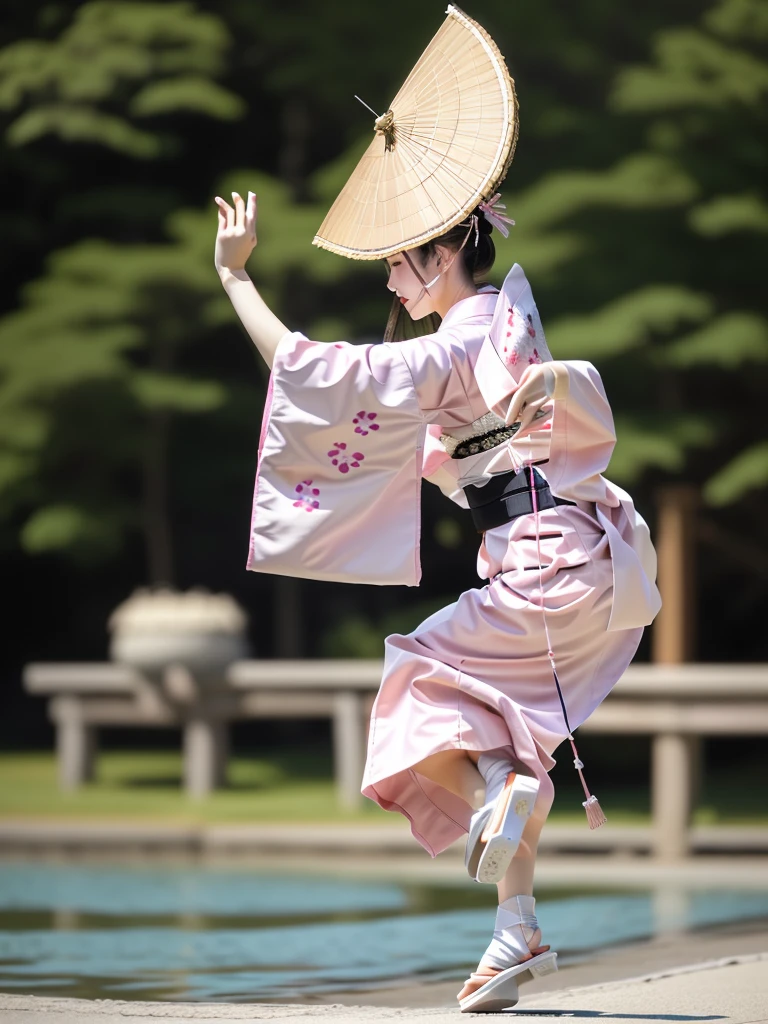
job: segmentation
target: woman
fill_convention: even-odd
[[[234,196],[232,207],[220,197],[216,266],[234,307],[272,373],[260,453],[249,568],[336,580],[412,584],[418,581],[418,485],[422,474],[467,509],[482,535],[477,568],[486,585],[469,591],[408,635],[387,638],[384,678],[373,710],[363,792],[383,807],[406,814],[417,839],[434,856],[467,831],[466,866],[473,879],[498,885],[499,908],[492,942],[458,996],[462,1011],[491,1011],[516,1004],[518,982],[556,969],[556,955],[542,944],[532,892],[537,843],[554,796],[549,774],[554,750],[598,705],[625,671],[659,605],[653,547],[628,495],[602,478],[615,440],[611,414],[597,371],[587,362],[552,362],[528,283],[516,265],[499,291],[476,282],[494,263],[493,225],[499,226],[498,206],[484,202],[443,236],[387,257],[390,292],[413,319],[439,315],[441,327],[431,335],[380,345],[322,344],[290,331],[266,306],[243,268],[256,242],[256,196]],[[594,798],[587,795],[587,815],[595,814]]]

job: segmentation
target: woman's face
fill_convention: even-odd
[[[389,270],[389,274],[387,287],[398,296],[412,318],[419,319],[435,312],[433,296],[425,290],[403,253],[399,253],[386,259]],[[425,282],[429,282],[436,276],[440,269],[437,263],[439,255],[436,251],[427,261],[426,265],[422,267],[420,254],[415,250],[408,254]]]

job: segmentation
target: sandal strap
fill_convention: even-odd
[[[501,970],[523,962],[531,951],[541,944],[541,933],[534,911],[535,903],[532,897],[518,896],[507,900],[498,908],[493,938],[480,962],[484,966],[490,966]]]

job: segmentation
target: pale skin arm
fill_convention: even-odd
[[[256,244],[256,195],[249,191],[247,204],[238,193],[232,193],[234,208],[219,196],[214,199],[218,207],[218,227],[215,249],[215,265],[222,283],[243,326],[267,364],[271,369],[279,341],[289,330],[267,306],[245,270],[245,265]]]

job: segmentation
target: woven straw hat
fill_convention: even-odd
[[[354,259],[369,260],[386,257],[438,237],[463,220],[481,201],[489,198],[510,167],[517,138],[518,122],[514,85],[499,49],[484,29],[452,4],[447,10],[447,18],[422,55],[385,114],[375,120],[375,137],[331,208],[313,241],[315,245]]]

